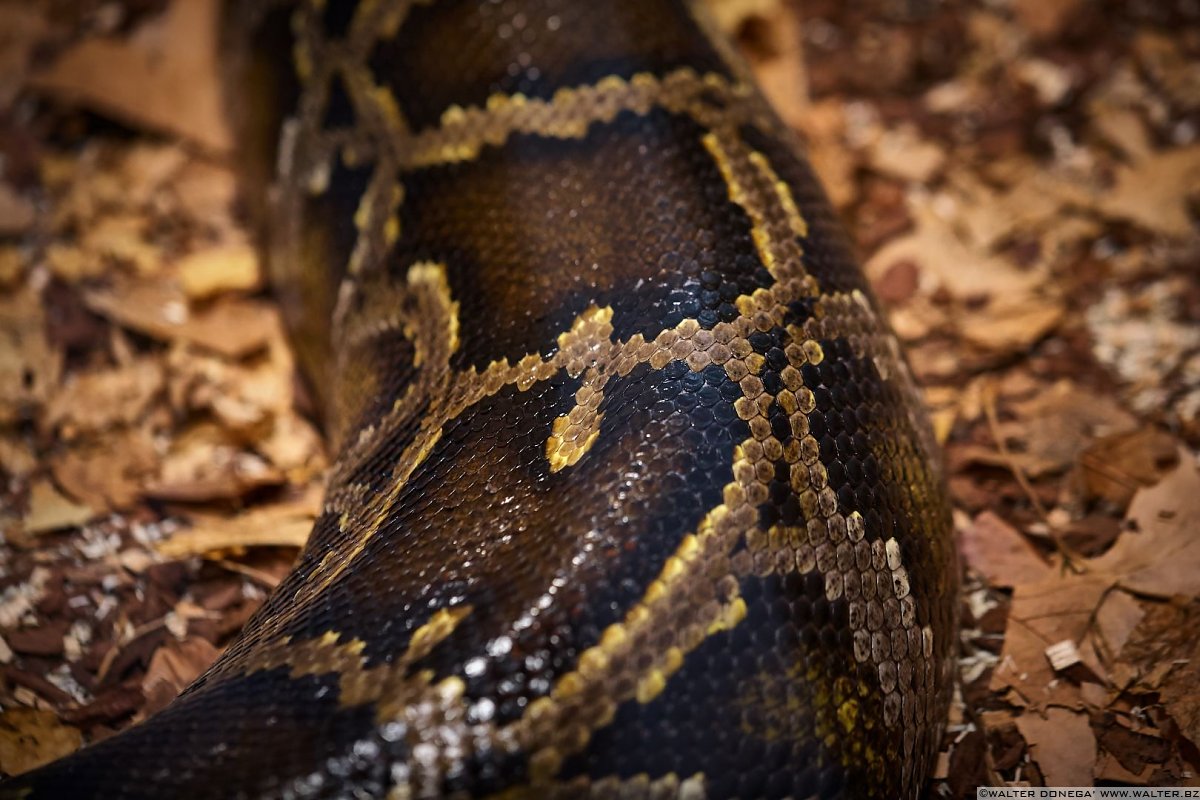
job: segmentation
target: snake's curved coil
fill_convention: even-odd
[[[254,4],[240,21],[248,175],[266,185],[267,255],[305,363],[321,389],[337,454],[323,511],[298,565],[218,662],[171,706],[145,724],[5,786],[3,797],[711,797],[913,797],[935,754],[948,697],[956,582],[947,508],[929,434],[908,370],[799,151],[702,11],[681,0],[312,0]]]

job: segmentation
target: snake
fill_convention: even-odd
[[[699,0],[253,0],[227,9],[226,48],[247,195],[273,285],[324,418],[333,459],[322,507],[297,563],[218,660],[165,709],[134,727],[3,784],[3,798],[858,798],[920,797],[936,761],[952,688],[958,580],[943,467],[912,373],[797,138],[766,102],[746,64]]]

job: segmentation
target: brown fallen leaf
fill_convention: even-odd
[[[1182,238],[1195,235],[1196,229],[1189,212],[1191,198],[1200,190],[1200,144],[1158,152],[1131,166],[1117,168],[1115,185],[1098,198],[1098,208],[1107,216],[1132,222],[1146,229],[1169,237]]]
[[[1093,632],[1093,640],[1100,656],[1108,666],[1115,665],[1120,654],[1130,636],[1145,616],[1145,610],[1141,604],[1125,591],[1110,591],[1097,610]]]
[[[967,564],[985,577],[991,586],[1004,588],[1027,584],[1034,584],[1053,575],[1054,571],[1027,539],[1011,526],[991,511],[985,511],[975,517],[971,524],[962,531],[959,541],[960,551]]]
[[[93,290],[85,293],[85,301],[90,308],[120,325],[160,340],[190,342],[230,358],[239,358],[263,349],[271,338],[282,331],[276,309],[265,302],[230,298],[222,299],[211,307],[194,313],[189,310],[186,295],[176,287],[163,281],[138,281],[124,283],[110,288]]]
[[[1152,605],[1130,636],[1119,656],[1137,670],[1137,689],[1158,692],[1163,705],[1179,727],[1182,734],[1194,744],[1200,744],[1200,694],[1195,690],[1200,683],[1200,637],[1195,636],[1200,621],[1200,604],[1195,599],[1185,604],[1165,603]]]
[[[1092,786],[1092,768],[1096,755],[1096,741],[1086,714],[1056,707],[1046,709],[1044,716],[1029,711],[1017,717],[1016,725],[1031,749],[1031,754],[1044,775],[1047,786]]]
[[[858,157],[845,141],[846,127],[844,104],[838,100],[822,100],[809,104],[799,119],[788,121],[797,129],[803,132],[807,144],[806,153],[808,159],[834,206],[839,209],[847,207],[858,198],[859,186],[854,174],[859,164]]]
[[[162,269],[164,259],[160,248],[147,239],[145,233],[146,221],[143,215],[132,212],[105,216],[89,221],[82,240],[85,256],[90,263],[106,260],[127,268],[140,275],[150,275]]]
[[[1089,391],[1063,380],[1028,400],[1011,404],[1018,421],[1000,424],[1000,430],[1014,456],[1031,478],[1063,471],[1074,463],[1078,454],[1096,437],[1129,431],[1136,428],[1138,421],[1112,398]]]
[[[43,307],[37,292],[23,290],[15,293],[0,296],[0,424],[9,424],[23,417],[33,417],[37,409],[44,404],[58,382],[62,370],[63,354],[51,346],[45,335],[46,326]]]
[[[6,709],[0,716],[0,771],[9,775],[21,774],[75,751],[82,745],[82,737],[79,729],[60,723],[55,712],[23,708]]]
[[[866,261],[865,270],[871,282],[877,282],[898,263],[907,262],[916,265],[921,275],[920,286],[930,294],[940,287],[959,300],[972,300],[982,297],[1023,297],[1044,281],[1044,275],[1020,269],[1005,258],[992,253],[989,249],[961,236],[956,230],[954,214],[948,214],[943,210],[946,206],[961,213],[962,201],[943,194],[941,204],[937,198],[910,202],[910,213],[916,225],[912,232],[893,240],[881,248]]]
[[[926,184],[941,170],[946,161],[946,153],[939,144],[922,138],[914,126],[903,126],[881,132],[868,149],[869,164],[876,171],[911,183]]]
[[[1186,46],[1165,31],[1159,32],[1147,26],[1140,29],[1133,42],[1134,53],[1139,65],[1148,75],[1152,81],[1164,90],[1174,104],[1181,108],[1194,111],[1200,107],[1200,65]]]
[[[211,412],[224,428],[249,441],[258,441],[270,436],[273,422],[294,413],[292,408],[294,396],[293,362],[279,331],[272,331],[270,344],[265,354],[238,363],[199,354],[186,348],[178,348],[169,355],[170,384],[169,391],[172,406],[178,410],[202,411]]]
[[[807,72],[803,56],[800,18],[781,0],[708,0],[708,5],[719,27],[738,40],[758,83],[768,100],[783,120],[794,127],[801,120],[808,105]]]
[[[261,278],[256,250],[247,242],[204,249],[190,254],[179,261],[177,267],[180,281],[185,294],[192,299],[204,299],[224,292],[251,291],[261,288]]]
[[[781,10],[783,3],[779,0],[706,0],[705,4],[720,29],[730,36],[736,35],[743,25],[753,18],[773,18]]]
[[[25,533],[34,535],[64,528],[74,527],[85,524],[95,516],[91,507],[74,502],[60,493],[49,481],[39,480],[30,487],[29,498],[29,511],[24,519],[23,526]]]
[[[143,480],[156,468],[159,459],[151,433],[138,427],[112,431],[95,440],[88,440],[52,457],[50,467],[56,483],[73,498],[88,505],[97,513],[130,508],[140,498]]]
[[[1051,332],[1064,317],[1065,309],[1062,302],[1032,295],[1027,295],[1010,302],[992,302],[980,309],[967,311],[959,317],[958,326],[960,333],[966,340],[983,349],[999,353],[1008,353],[1024,351]]]
[[[196,225],[216,231],[223,241],[227,232],[236,228],[237,223],[234,217],[234,206],[238,193],[236,171],[229,165],[194,159],[185,164],[178,174],[172,178],[170,187],[182,210]]]
[[[205,639],[193,636],[182,641],[171,639],[154,652],[141,684],[146,703],[139,714],[144,717],[155,713],[165,707],[205,669],[214,662],[220,651]]]
[[[1101,598],[1111,585],[1111,578],[1085,574],[1064,577],[1050,576],[1035,584],[1022,584],[1015,588],[1000,662],[993,673],[990,686],[994,692],[1011,687],[1033,708],[1045,708],[1048,704],[1076,706],[1082,703],[1077,689],[1071,682],[1059,680],[1046,656],[1046,650],[1066,640],[1079,644],[1087,634],[1092,616]]]
[[[55,242],[47,247],[44,256],[44,261],[53,275],[67,283],[77,283],[84,279],[97,277],[105,273],[108,267],[103,260],[96,257],[77,246]]]
[[[6,183],[0,182],[0,235],[17,236],[26,233],[33,226],[36,216],[34,206]]]
[[[222,103],[218,49],[220,4],[214,0],[173,0],[162,15],[152,18],[126,37],[85,39],[62,54],[48,68],[32,76],[30,86],[139,125],[176,134],[219,152],[229,149],[233,141]]]
[[[1079,454],[1076,467],[1082,492],[1087,499],[1102,498],[1124,510],[1137,490],[1158,482],[1165,470],[1177,464],[1179,456],[1178,443],[1170,434],[1153,427],[1144,427],[1135,431],[1103,437],[1095,441]]]
[[[111,369],[95,370],[70,376],[52,397],[40,422],[45,431],[57,431],[67,438],[98,432],[120,425],[131,425],[142,420],[148,408],[165,389],[165,377],[162,364],[155,358],[141,358],[127,365]]]
[[[140,141],[117,153],[118,159],[114,173],[123,190],[122,197],[124,208],[140,209],[156,201],[161,202],[163,190],[173,190],[186,171],[189,164],[194,163],[195,156],[190,155],[181,143]]]
[[[8,288],[18,283],[24,275],[26,264],[26,258],[18,247],[12,246],[0,245],[0,288]]]
[[[177,433],[171,445],[171,450],[162,460],[158,476],[146,482],[143,488],[144,495],[157,499],[185,502],[205,502],[220,499],[237,499],[258,488],[282,484],[284,476],[256,455],[247,452],[219,426],[210,422],[201,422]]]
[[[277,310],[273,305],[261,301],[230,298],[222,298],[210,308],[192,314],[179,333],[180,338],[229,358],[241,358],[262,350],[273,338],[282,339],[282,327]]]
[[[0,432],[0,470],[7,474],[11,478],[23,479],[35,470],[39,465],[38,457],[30,443],[23,437],[9,433]]]
[[[0,3],[0,113],[6,113],[24,85],[34,52],[45,36],[49,27],[44,17],[48,10],[35,4],[17,3]]]
[[[1087,105],[1092,130],[1105,141],[1117,149],[1128,159],[1135,162],[1151,156],[1153,145],[1141,116],[1135,109],[1125,107],[1119,100],[1107,98],[1102,95]]]
[[[1181,452],[1179,465],[1154,486],[1138,490],[1127,509],[1126,520],[1136,528],[1123,533],[1107,553],[1089,562],[1093,571],[1113,574],[1120,586],[1140,594],[1167,599],[1174,595],[1193,597],[1200,595],[1200,501],[1200,471],[1191,455]]]
[[[324,466],[322,439],[312,425],[295,414],[287,413],[275,416],[270,434],[255,443],[255,449],[263,454],[278,468],[287,473],[290,481],[294,483],[304,483]]]
[[[178,532],[155,547],[167,559],[181,559],[197,555],[220,559],[228,551],[240,551],[252,547],[303,547],[311,531],[319,506],[316,493],[311,492],[304,498],[295,502],[259,507],[234,517],[195,514],[192,528]]]

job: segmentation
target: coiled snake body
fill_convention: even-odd
[[[932,763],[948,699],[956,583],[947,507],[929,433],[907,368],[850,255],[812,173],[702,9],[682,0],[313,0],[235,4],[245,137],[251,181],[264,185],[267,255],[303,360],[321,393],[337,455],[323,510],[298,564],[216,664],[162,713],[129,731],[4,785],[8,797],[895,797],[917,795]]]

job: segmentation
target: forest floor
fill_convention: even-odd
[[[967,798],[978,785],[1200,785],[1200,342],[1200,7],[1192,0],[860,0],[713,0],[781,114],[800,133],[921,381],[945,455],[964,576],[960,685],[930,797]],[[0,775],[19,773],[128,726],[161,708],[215,658],[292,563],[318,508],[327,455],[237,205],[228,126],[220,112],[214,0],[164,0],[0,2],[0,709]]]

